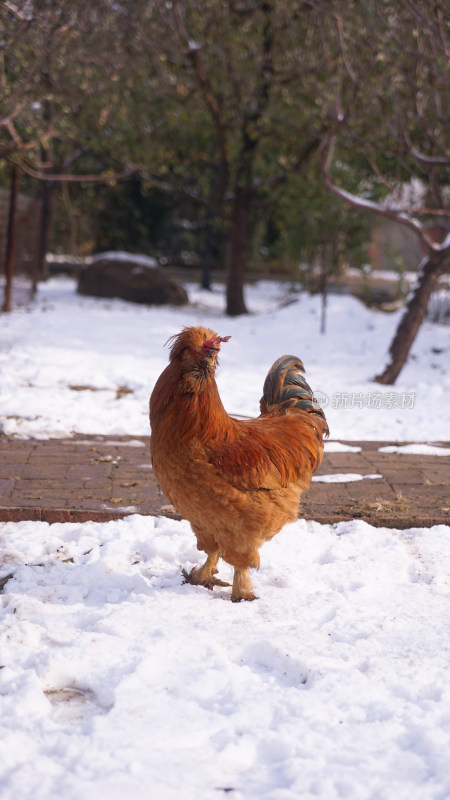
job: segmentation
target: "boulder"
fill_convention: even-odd
[[[180,283],[168,277],[155,260],[148,257],[119,252],[101,254],[93,258],[90,264],[85,267],[80,273],[78,283],[78,293],[85,295],[108,298],[119,298],[136,303],[158,305],[166,304],[181,305],[188,303],[188,296],[186,291]]]

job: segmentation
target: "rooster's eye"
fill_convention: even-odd
[[[210,356],[215,353],[218,352],[218,348],[212,346],[205,343],[204,343],[202,347],[202,353],[207,356]]]

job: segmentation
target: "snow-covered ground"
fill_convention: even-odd
[[[76,295],[74,281],[61,277],[41,286],[36,304],[31,309],[0,316],[0,430],[9,435],[28,437],[69,437],[72,433],[148,434],[148,399],[156,379],[168,361],[167,339],[185,325],[205,324],[223,335],[231,334],[231,340],[222,347],[217,383],[225,406],[231,414],[257,415],[265,375],[272,362],[283,353],[292,353],[305,361],[306,377],[325,407],[332,439],[414,441],[431,442],[449,438],[450,354],[450,328],[428,322],[424,323],[407,364],[394,387],[383,387],[371,380],[384,366],[387,352],[400,312],[389,314],[370,310],[352,296],[330,295],[326,334],[319,334],[320,297],[291,291],[284,285],[266,281],[248,288],[247,301],[253,314],[231,319],[224,316],[223,290],[217,286],[213,293],[187,286],[193,305],[179,308],[144,307],[116,300],[98,300]],[[132,391],[123,394],[122,387]]]
[[[30,522],[0,524],[0,740],[0,796],[6,800],[129,800],[211,800],[225,796],[241,800],[444,800],[450,796],[450,723],[449,526],[401,531],[374,528],[358,520],[331,526],[301,520],[287,527],[261,550],[261,570],[253,577],[258,601],[232,605],[229,588],[207,589],[182,584],[180,565],[188,569],[200,559],[188,522],[134,515],[111,523],[53,524]],[[398,384],[389,390],[370,381],[382,366],[398,316],[371,312],[351,297],[330,297],[327,334],[319,335],[319,299],[285,292],[287,287],[265,282],[248,290],[250,316],[231,320],[223,316],[223,295],[217,287],[212,295],[188,286],[194,307],[161,309],[77,297],[71,280],[56,278],[43,287],[33,308],[0,316],[0,422],[5,433],[22,437],[69,436],[73,433],[148,434],[147,398],[168,357],[164,342],[184,325],[205,324],[232,338],[222,349],[218,386],[229,412],[255,415],[266,370],[277,356],[288,351],[303,358],[311,386],[323,394],[333,439],[434,442],[449,440],[449,328],[425,323]],[[223,564],[220,576],[230,581],[232,569]],[[329,442],[330,451],[352,447]]]

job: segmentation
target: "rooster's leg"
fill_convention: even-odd
[[[217,585],[220,586],[229,586],[230,584],[213,576],[218,572],[217,565],[220,554],[219,550],[212,553],[208,554],[206,562],[202,566],[194,568],[188,574],[184,569],[182,572],[186,583],[190,583],[196,585],[202,585],[210,589]]]
[[[231,596],[232,602],[239,602],[242,600],[255,600],[257,598],[252,589],[252,583],[248,568],[239,568],[235,567],[234,572],[234,577]]]

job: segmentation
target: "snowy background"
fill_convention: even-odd
[[[301,798],[372,800],[443,800],[450,796],[449,582],[450,526],[408,530],[376,529],[358,520],[331,526],[298,520],[261,549],[261,569],[253,578],[258,601],[231,605],[228,588],[209,590],[181,584],[180,565],[190,569],[200,558],[188,522],[136,516],[104,524],[1,523],[0,579],[0,796],[24,800],[175,799],[295,800]],[[226,319],[222,289],[207,293],[188,285],[192,306],[173,310],[78,297],[70,279],[53,279],[41,287],[34,306],[0,317],[0,426],[5,435],[23,437],[67,437],[74,433],[148,434],[148,396],[169,355],[163,343],[184,325],[204,324],[233,339],[222,348],[218,384],[226,409],[235,414],[256,415],[266,370],[277,356],[290,352],[304,359],[308,381],[324,398],[332,439],[404,441],[431,445],[449,439],[450,328],[426,321],[396,387],[380,387],[371,380],[382,368],[399,315],[370,311],[352,297],[330,296],[326,335],[319,334],[320,300],[267,281],[248,288],[249,317]],[[223,564],[220,577],[231,579],[231,569]]]
[[[303,358],[308,382],[321,398],[329,398],[325,407],[332,439],[440,441],[449,438],[450,354],[450,327],[424,322],[408,362],[394,387],[384,387],[371,381],[382,369],[401,311],[390,314],[373,311],[351,296],[330,295],[326,334],[320,335],[320,297],[293,291],[287,285],[266,281],[247,288],[247,301],[252,314],[235,318],[225,317],[223,289],[217,286],[212,293],[188,285],[192,306],[177,308],[141,306],[117,300],[100,300],[76,295],[74,281],[60,278],[41,285],[37,302],[32,308],[0,316],[0,428],[6,435],[42,437],[66,437],[74,433],[148,435],[148,399],[156,379],[168,362],[167,339],[186,325],[203,324],[233,338],[222,347],[217,381],[225,408],[231,413],[253,416],[258,413],[264,378],[274,359],[287,352]]]

